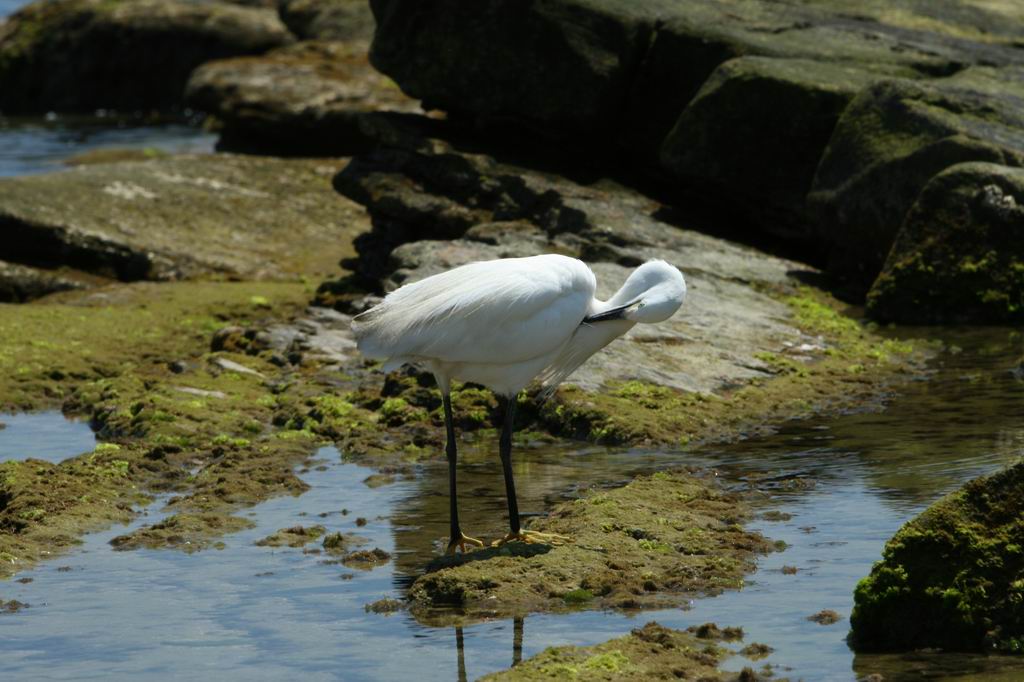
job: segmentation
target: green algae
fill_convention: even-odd
[[[299,525],[281,529],[255,542],[255,545],[263,547],[280,547],[285,546],[293,548],[298,548],[315,541],[326,533],[326,528],[321,525],[307,526],[309,527]],[[327,544],[325,539],[324,546]]]
[[[222,548],[216,541],[222,535],[248,529],[255,525],[251,520],[225,514],[203,513],[201,514],[175,514],[153,525],[145,526],[130,533],[113,538],[110,543],[115,550],[129,550],[141,548],[156,549],[168,547],[191,553],[213,547]]]
[[[1024,464],[1018,464],[996,474],[974,480],[937,502],[901,528],[885,545],[882,559],[856,587],[851,618],[853,645],[859,650],[899,650],[932,647],[954,650],[1024,652],[1024,551],[1024,523],[1020,516],[1024,487]]]
[[[210,335],[229,319],[250,319],[263,314],[249,301],[256,293],[272,300],[276,314],[285,314],[305,303],[304,287],[291,283],[226,283],[192,282],[167,284],[141,284],[113,287],[95,292],[58,295],[30,305],[0,304],[0,409],[11,411],[31,410],[60,405],[81,384],[115,376],[158,362],[171,362],[198,354],[208,348]]]
[[[227,355],[207,353],[212,330],[232,319],[250,320],[259,313],[251,298],[262,295],[272,307],[262,314],[289,315],[304,303],[305,289],[296,283],[190,283],[121,285],[96,292],[61,295],[31,305],[0,306],[0,384],[8,410],[60,405],[69,412],[88,416],[104,441],[94,451],[54,464],[31,459],[0,464],[0,550],[6,559],[0,566],[0,576],[9,575],[75,545],[81,533],[134,519],[136,506],[148,504],[151,492],[176,492],[169,505],[184,526],[152,528],[123,543],[124,548],[165,545],[185,549],[208,546],[213,537],[241,528],[229,518],[230,510],[282,493],[296,493],[306,489],[291,468],[311,451],[316,442],[281,440],[253,433],[253,424],[270,426],[276,411],[263,399],[274,394],[266,379],[221,370],[210,360]],[[260,358],[234,356],[271,376],[276,368]],[[185,371],[170,366],[187,359]]]
[[[689,633],[664,627],[654,622],[633,630],[628,635],[591,647],[562,646],[549,648],[508,670],[486,676],[482,680],[507,681],[555,679],[594,680],[627,679],[691,679],[714,680],[729,679],[731,675],[722,673],[716,668],[728,653],[725,649],[699,640]]]

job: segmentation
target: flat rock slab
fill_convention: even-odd
[[[405,96],[391,80],[371,67],[367,58],[368,43],[364,41],[344,42],[308,41],[276,50],[262,56],[215,61],[204,65],[195,71],[188,82],[185,97],[189,106],[214,115],[224,123],[220,147],[230,149],[276,149],[289,156],[305,153],[316,156],[352,154],[369,148],[372,141],[360,128],[360,118],[367,113],[375,111],[420,112],[419,103]]]
[[[249,156],[215,155],[185,155],[145,161],[84,166],[53,174],[0,180],[0,258],[14,262],[52,266],[64,265],[125,280],[151,279],[164,280],[208,276],[239,278],[287,278],[335,271],[337,259],[352,253],[351,239],[369,226],[363,208],[332,191],[331,178],[345,162],[340,160],[287,160]]]
[[[257,54],[294,40],[273,9],[241,6],[220,1],[192,2],[181,0],[58,0],[47,2],[37,1],[21,9],[0,25],[0,109],[5,113],[36,113],[56,110],[91,112],[97,108],[132,109],[167,109],[180,107],[182,90],[190,72],[203,61],[245,54]]]

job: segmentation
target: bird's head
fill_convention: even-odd
[[[685,280],[681,272],[675,267],[661,260],[651,260],[637,267],[630,275],[624,284],[607,304],[614,305],[623,305],[634,303],[621,313],[623,318],[638,323],[657,323],[668,319],[679,309],[685,299],[687,290]]]

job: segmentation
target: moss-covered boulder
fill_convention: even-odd
[[[883,558],[857,586],[851,621],[854,646],[860,650],[901,650],[936,647],[951,650],[1024,652],[1024,548],[1024,462],[991,476],[976,479],[937,502],[906,525],[884,546]]]
[[[333,271],[338,258],[350,255],[352,238],[369,224],[361,207],[332,191],[330,178],[344,162],[333,160],[311,161],[217,154],[175,156],[144,161],[91,165],[45,175],[0,179],[0,259],[51,268],[64,266],[122,280],[154,279],[163,280],[214,275],[255,279],[289,278]]]
[[[760,57],[742,57],[725,62],[714,71],[682,113],[661,147],[661,162],[674,175],[689,184],[720,194],[735,207],[736,198],[751,202],[746,212],[760,216],[757,222],[773,232],[788,236],[807,238],[811,236],[803,223],[804,203],[821,155],[843,110],[860,89],[880,78],[879,72],[844,64],[801,59],[780,59]],[[758,113],[752,116],[753,102]]]
[[[293,39],[273,10],[217,2],[189,2],[182,0],[58,0],[34,2],[12,15],[0,27],[0,110],[6,114],[57,111],[92,111],[99,108],[128,109],[169,109],[181,106],[181,92],[191,70],[208,60],[246,54],[256,54],[287,43]]]
[[[289,156],[344,156],[368,150],[373,140],[360,125],[361,119],[372,111],[419,111],[419,103],[404,96],[393,82],[368,65],[366,42],[307,41],[275,50],[265,55],[214,61],[201,66],[192,74],[185,91],[185,99],[190,107],[213,115],[222,122],[220,148],[268,151]]]
[[[300,38],[306,40],[348,41],[355,40],[368,41],[372,37],[375,26],[374,19],[367,0],[279,0],[278,7],[280,17],[290,31]]]
[[[1024,165],[1024,68],[975,67],[951,77],[926,83],[895,80],[881,82],[861,92],[845,111],[824,154],[808,199],[812,211],[818,216],[823,241],[832,244],[829,269],[850,281],[859,294],[867,290],[881,269],[905,217],[930,178],[960,162],[983,161],[1012,166]]]
[[[881,320],[909,323],[1018,323],[1024,320],[1024,169],[981,163],[955,165],[931,180],[911,208],[884,267],[868,295],[868,310],[872,316]]]

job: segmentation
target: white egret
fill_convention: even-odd
[[[657,259],[637,267],[608,302],[595,299],[596,279],[589,267],[580,260],[560,255],[541,255],[471,263],[401,287],[387,296],[379,305],[355,317],[352,324],[359,350],[367,357],[385,359],[385,372],[407,363],[432,371],[442,394],[446,426],[451,532],[447,553],[483,543],[462,533],[458,518],[456,486],[456,445],[449,389],[453,379],[485,385],[496,394],[503,417],[499,448],[504,474],[511,532],[496,544],[512,541],[551,541],[554,537],[521,529],[511,465],[511,440],[516,397],[535,377],[548,393],[592,355],[638,323],[656,323],[668,319],[679,309],[686,295],[685,279],[678,269]]]

